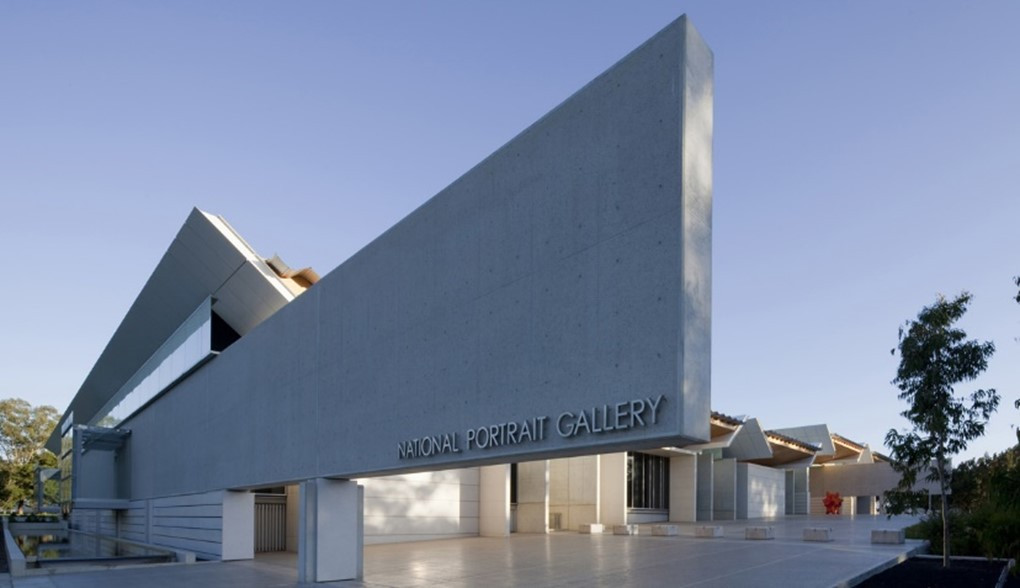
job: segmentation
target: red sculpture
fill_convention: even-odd
[[[839,515],[843,500],[838,492],[830,492],[826,491],[826,497],[823,499],[823,503],[826,508],[826,514]]]

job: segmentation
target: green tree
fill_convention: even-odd
[[[1000,399],[995,389],[977,390],[970,395],[969,400],[956,396],[954,387],[960,383],[973,380],[986,369],[988,360],[995,351],[994,343],[968,340],[965,332],[953,325],[963,316],[972,297],[966,291],[950,301],[940,295],[934,305],[923,308],[916,319],[907,321],[899,332],[900,363],[894,383],[900,390],[899,398],[908,402],[909,406],[902,414],[909,422],[913,430],[899,432],[892,428],[886,435],[886,445],[891,448],[894,467],[902,476],[897,490],[889,494],[894,513],[910,502],[903,497],[917,494],[913,490],[919,474],[925,474],[925,479],[939,484],[941,501],[943,567],[950,567],[950,536],[947,494],[950,484],[949,474],[950,458],[966,448],[968,442],[983,435],[989,417],[997,408]]]
[[[56,457],[44,447],[45,441],[58,422],[59,414],[54,407],[46,405],[35,407],[23,399],[12,398],[0,400],[0,481],[0,504],[9,509],[22,500],[31,501],[34,496],[34,475],[36,466],[51,467],[56,466]]]
[[[1016,433],[1018,444],[1020,444],[1020,426],[1018,426],[1015,431]],[[1018,277],[1014,277],[1014,282],[1017,287],[1020,288],[1020,276],[1016,276]],[[1015,298],[1016,302],[1020,305],[1020,291],[1019,289]],[[1017,399],[1014,404],[1016,409],[1020,410],[1020,399]]]

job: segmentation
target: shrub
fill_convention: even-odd
[[[955,555],[982,556],[981,548],[974,522],[970,513],[954,510],[949,510],[948,523],[950,530],[950,552]],[[908,535],[912,538],[923,539],[929,541],[931,553],[942,555],[942,522],[940,513],[934,512],[927,515],[917,524],[910,528]]]

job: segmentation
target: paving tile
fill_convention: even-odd
[[[365,580],[322,584],[298,584],[295,554],[266,554],[250,561],[201,563],[193,565],[147,566],[91,572],[22,577],[13,580],[14,588],[206,588],[266,588],[337,585],[352,588],[426,587],[434,585],[495,588],[506,586],[671,586],[704,588],[782,586],[830,586],[844,582],[920,546],[916,541],[901,545],[871,545],[870,529],[902,527],[913,523],[916,518],[854,517],[791,517],[769,520],[714,522],[725,530],[722,538],[707,540],[694,538],[695,524],[679,524],[680,536],[658,537],[643,533],[635,536],[583,535],[575,533],[519,534],[505,539],[475,538],[365,546]],[[801,538],[804,527],[832,526],[835,539],[832,543],[804,543]],[[775,527],[776,539],[768,542],[744,541],[744,527],[763,524]]]

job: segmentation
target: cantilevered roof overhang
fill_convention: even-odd
[[[835,455],[836,449],[832,439],[832,434],[827,425],[823,424],[796,427],[775,429],[770,432],[818,447],[816,454],[816,461],[822,457]]]
[[[773,431],[764,431],[772,452],[772,457],[765,459],[752,460],[755,464],[779,468],[806,467],[812,465],[815,459],[816,454],[822,446],[807,442]]]
[[[869,446],[865,444],[858,443],[840,435],[833,433],[831,436],[835,451],[833,455],[817,460],[816,464],[839,464],[874,463],[875,458]]]
[[[710,416],[711,438],[709,442],[685,446],[686,450],[695,451],[715,449],[721,450],[723,458],[734,458],[742,461],[771,457],[771,451],[759,422],[754,418],[737,418],[713,411]]]
[[[214,298],[213,310],[242,337],[296,296],[289,278],[278,275],[233,229],[223,218],[194,208],[130,308],[63,415],[60,423],[49,437],[46,447],[55,453],[59,451],[61,426],[71,413],[76,424],[88,424],[109,400],[196,309],[205,299]]]

